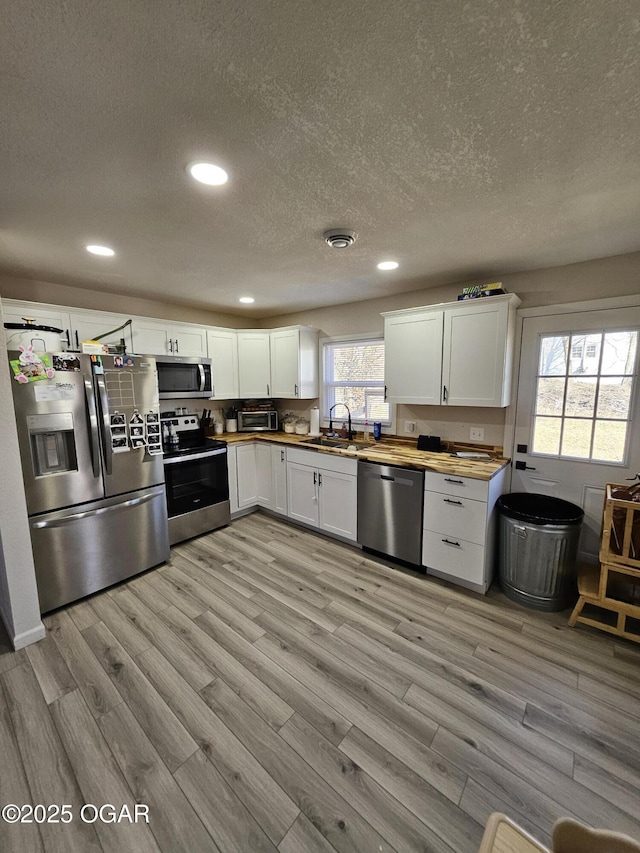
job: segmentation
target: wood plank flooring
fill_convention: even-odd
[[[0,644],[0,803],[70,804],[75,818],[69,824],[0,824],[0,851],[94,851],[186,853],[364,853],[368,851],[425,851],[476,853],[488,814],[502,810],[547,844],[554,821],[563,815],[640,838],[640,651],[632,645],[585,628],[567,629],[567,614],[538,614],[512,604],[494,589],[485,598],[368,557],[358,550],[257,512],[221,530],[173,548],[171,563],[46,617],[47,637],[18,654]],[[149,823],[83,823],[79,816],[82,804],[149,805]]]

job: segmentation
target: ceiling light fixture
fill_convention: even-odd
[[[205,162],[198,162],[190,165],[188,169],[192,177],[199,182],[207,185],[218,186],[226,183],[229,177],[227,172],[217,165]]]
[[[377,264],[377,268],[381,270],[392,270],[398,268],[399,264],[395,261],[384,261]]]
[[[109,247],[100,245],[87,245],[85,250],[93,254],[106,257],[110,257],[115,255],[115,251]]]
[[[254,298],[249,296],[239,297],[239,302],[243,303],[244,304],[251,304],[255,302]]]
[[[331,248],[342,249],[349,247],[354,243],[357,235],[355,231],[343,228],[336,228],[324,232],[323,237],[325,241]]]

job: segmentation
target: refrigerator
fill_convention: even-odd
[[[25,347],[9,353],[13,398],[40,606],[43,614],[168,560],[169,545],[156,368],[154,357],[34,352]]]

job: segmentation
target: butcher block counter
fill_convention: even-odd
[[[417,450],[415,440],[385,438],[378,442],[372,442],[364,449],[348,450],[345,442],[345,447],[330,447],[308,444],[309,436],[292,434],[279,431],[261,433],[254,432],[244,433],[226,433],[216,436],[231,445],[242,442],[255,441],[275,443],[363,460],[446,474],[469,477],[481,480],[488,481],[509,464],[510,460],[502,456],[500,448],[483,448],[492,456],[490,460],[467,459],[455,457],[446,452],[433,452]],[[454,445],[453,450],[471,450],[471,446],[461,445]],[[360,439],[354,439],[359,446],[364,442]]]

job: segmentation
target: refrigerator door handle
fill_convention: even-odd
[[[199,391],[205,391],[205,373],[203,364],[198,364],[199,378],[200,379],[199,384]]]
[[[105,471],[107,475],[111,475],[113,471],[112,461],[113,453],[110,438],[111,433],[110,428],[110,418],[105,376],[102,374],[96,376],[99,396],[99,405],[102,424],[101,434],[102,438],[103,453],[105,462]]]
[[[132,499],[97,509],[93,509],[64,516],[60,518],[36,522],[31,524],[35,528],[40,529],[60,527],[72,522],[95,516],[102,515],[117,511],[121,511],[126,508],[143,504],[148,502],[157,496],[155,493],[151,492]]]
[[[91,377],[85,375],[84,379],[86,407],[88,420],[90,445],[90,453],[94,478],[100,477],[100,458],[98,420],[94,389]]]

